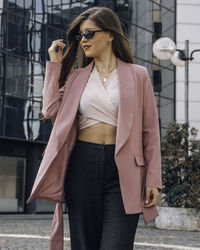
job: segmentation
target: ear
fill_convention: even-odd
[[[112,42],[114,40],[114,36],[110,33],[112,32],[108,32],[108,40]]]

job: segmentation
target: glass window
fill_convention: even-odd
[[[10,0],[8,1],[0,1],[0,45],[2,49],[0,56],[0,131],[0,135],[30,140],[44,140],[50,136],[48,134],[51,130],[51,121],[42,122],[38,120],[42,106],[42,92],[45,67],[45,61],[49,59],[48,50],[53,40],[63,38],[66,44],[66,32],[71,22],[83,11],[88,8],[95,6],[103,6],[111,8],[119,17],[124,26],[131,41],[131,46],[134,53],[134,62],[147,67],[153,83],[153,77],[152,70],[155,71],[152,53],[152,45],[156,36],[156,29],[160,36],[168,36],[174,40],[175,36],[175,25],[176,15],[175,11],[176,1],[150,0],[146,1],[134,0],[105,0],[101,1],[87,0],[79,1],[71,0],[50,0],[46,1],[40,0]],[[158,62],[160,73],[160,88],[156,88],[158,98],[169,98],[174,102],[174,70],[170,63]],[[162,114],[162,106],[158,105],[159,108]]]
[[[3,113],[4,117],[3,130],[3,135],[7,137],[17,138],[26,139],[25,134],[23,123],[24,119],[24,108],[26,101],[26,99],[22,99],[13,97],[6,96],[4,100],[5,100],[4,105]]]
[[[0,156],[0,163],[1,161],[0,170],[0,212],[23,212],[24,210],[24,204],[25,186],[26,166],[26,162],[25,158],[16,157],[4,156]]]
[[[27,99],[28,95],[29,87],[28,74],[29,76],[29,66],[26,61],[20,58],[14,56],[8,55],[7,54],[6,61],[6,67],[5,67],[7,78],[6,76],[5,83],[5,95],[20,98]]]

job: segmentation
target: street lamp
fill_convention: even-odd
[[[183,50],[177,49],[175,44],[173,40],[167,37],[157,39],[153,45],[153,53],[158,59],[162,60],[166,60],[170,59],[173,64],[177,66],[185,66],[185,122],[188,123],[188,98],[189,94],[188,85],[189,81],[188,77],[189,69],[189,61],[191,61],[194,59],[193,54],[200,51],[200,49],[193,50],[189,56],[189,40],[185,40],[185,50]]]

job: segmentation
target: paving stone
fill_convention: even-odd
[[[50,230],[51,230],[52,214],[34,214],[28,215],[22,214],[10,215],[0,215],[0,250],[48,250]],[[170,249],[176,250],[178,249],[183,250],[189,249],[187,250],[200,249],[200,232],[195,232],[172,230],[161,230],[156,228],[154,222],[147,225],[144,224],[142,216],[141,215],[139,222],[135,239],[135,250],[161,250]],[[64,218],[65,237],[68,238],[70,237],[69,232],[68,217],[65,213]],[[64,250],[70,250],[70,239],[65,241]],[[43,236],[48,238],[43,239],[37,238],[25,238],[27,234],[27,237]],[[11,235],[12,233],[13,237],[6,237],[5,234]],[[185,247],[181,249],[181,246]]]

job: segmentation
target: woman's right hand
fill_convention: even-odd
[[[61,63],[62,59],[63,50],[66,45],[62,42],[63,40],[64,39],[60,39],[53,41],[51,45],[48,50],[49,55],[50,57],[50,61],[52,62],[56,62]],[[56,52],[56,49],[58,46],[59,48],[58,52]]]

